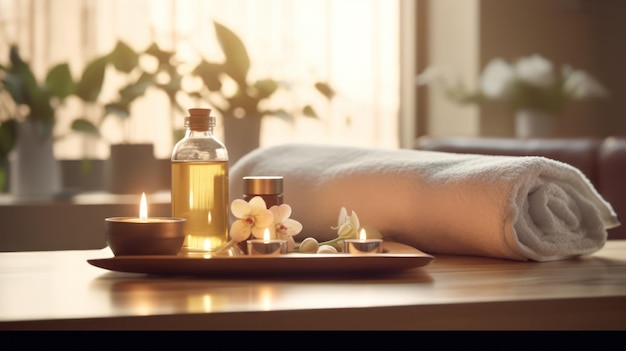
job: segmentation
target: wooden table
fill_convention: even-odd
[[[543,263],[510,261],[477,257],[439,256],[429,265],[392,275],[372,278],[332,278],[214,279],[187,277],[160,277],[110,271],[91,266],[85,260],[112,256],[109,250],[22,252],[0,253],[0,329],[240,329],[298,329],[313,330],[402,329],[489,330],[512,329],[554,329],[626,329],[626,241],[609,241],[603,250],[591,255],[569,260]]]

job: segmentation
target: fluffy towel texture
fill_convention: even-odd
[[[294,239],[298,241],[310,236],[323,240],[335,239],[337,232],[330,227],[336,226],[341,206],[356,212],[362,224],[373,225],[387,238],[410,245],[430,254],[455,254],[484,256],[517,260],[551,261],[592,253],[602,248],[607,238],[607,229],[619,225],[615,212],[579,170],[567,164],[541,157],[519,157],[475,155],[401,149],[395,150],[305,145],[284,145],[254,151],[232,166],[230,172],[231,198],[242,193],[242,177],[254,175],[282,175],[284,179],[284,199],[293,209],[291,218],[302,222],[304,230]]]

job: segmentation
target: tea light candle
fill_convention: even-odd
[[[248,255],[263,256],[277,256],[286,253],[287,247],[286,240],[276,239],[270,239],[269,229],[266,228],[264,232],[264,239],[255,239],[247,240],[246,243],[247,243]]]
[[[367,239],[365,230],[362,228],[359,234],[359,239],[345,239],[344,242],[343,252],[353,254],[368,254],[383,253],[383,248],[382,239]]]
[[[127,255],[176,255],[181,248],[184,240],[184,229],[185,219],[181,218],[165,217],[148,217],[147,204],[145,193],[142,193],[140,206],[139,217],[113,217],[105,218],[105,234],[107,243],[116,256]]]

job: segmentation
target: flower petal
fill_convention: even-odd
[[[250,235],[251,231],[251,227],[242,220],[238,220],[233,222],[230,229],[230,235],[231,239],[237,242],[241,242],[247,239]]]
[[[345,207],[342,207],[340,210],[337,227],[339,227],[346,222],[347,218],[348,218],[347,213],[347,211]]]
[[[291,207],[287,204],[282,204],[278,206],[275,205],[270,208],[270,211],[273,213],[274,217],[274,222],[276,223],[280,223],[282,222],[291,216],[292,211]]]
[[[265,239],[264,236],[265,230],[270,228],[264,227],[255,226],[251,228],[251,232],[254,237],[258,239]],[[272,234],[271,229],[270,232],[270,239],[273,239]]]
[[[231,211],[233,215],[237,218],[241,219],[249,215],[251,211],[251,207],[249,203],[244,200],[240,199],[236,199],[232,201],[231,206]]]
[[[291,219],[287,219],[282,222],[282,223],[287,229],[285,233],[285,234],[289,236],[293,236],[298,234],[302,231],[303,227],[301,223],[295,220]]]
[[[255,222],[256,222],[255,226],[263,228],[269,227],[273,222],[274,221],[274,217],[273,213],[269,210],[265,209],[265,210],[259,212],[255,217]]]
[[[254,196],[249,202],[250,206],[254,207],[255,208],[267,209],[266,203],[265,202],[263,198],[259,196]]]

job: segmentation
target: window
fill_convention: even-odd
[[[400,1],[380,0],[228,0],[0,0],[0,43],[18,43],[22,56],[33,64],[35,72],[42,75],[52,65],[63,61],[68,62],[76,74],[90,58],[111,50],[117,40],[122,39],[138,50],[154,42],[188,60],[198,59],[195,55],[219,55],[217,43],[212,30],[212,19],[225,24],[242,38],[251,56],[253,75],[290,80],[302,85],[315,80],[327,81],[339,94],[337,99],[321,107],[321,119],[297,118],[294,126],[273,117],[264,117],[261,138],[261,147],[290,142],[307,142],[362,146],[399,147],[399,61]],[[126,136],[130,142],[154,142],[156,158],[169,158],[174,142],[171,131],[172,123],[182,125],[183,115],[174,115],[163,97],[156,93],[147,95],[134,108],[130,124],[126,130],[113,120],[104,127],[103,133],[109,142],[118,142]],[[55,143],[55,155],[62,159],[76,159],[84,157],[108,158],[108,144],[73,134]],[[81,107],[69,106],[60,111],[55,133],[62,135],[68,133],[71,116]],[[0,62],[6,62],[9,47],[3,44],[0,48]],[[221,134],[219,118],[217,136]]]

